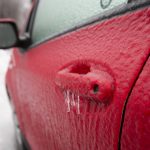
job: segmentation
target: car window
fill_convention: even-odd
[[[96,15],[114,7],[122,4],[127,2],[127,0],[41,0],[38,7],[32,34],[32,39],[33,43],[36,43],[43,40],[57,35],[71,28],[76,26],[79,23]]]

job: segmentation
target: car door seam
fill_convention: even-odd
[[[118,150],[121,150],[121,140],[123,128],[125,118],[125,114],[129,99],[136,84],[145,66],[150,56],[150,54],[149,54],[143,64],[139,72],[132,85],[128,95],[125,101],[122,113],[121,122],[119,134],[118,146]]]

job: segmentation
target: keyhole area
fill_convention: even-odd
[[[93,89],[93,91],[95,94],[98,93],[99,89],[99,85],[98,84],[94,84]]]
[[[70,72],[73,73],[84,75],[90,72],[91,70],[90,71],[90,66],[86,64],[78,64],[74,66],[73,66]]]

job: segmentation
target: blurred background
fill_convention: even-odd
[[[17,148],[17,146],[15,136],[14,126],[13,122],[11,109],[10,107],[8,98],[6,93],[5,84],[5,76],[10,58],[11,54],[11,50],[0,50],[0,150],[16,150]],[[20,34],[24,34],[25,29],[29,15],[32,6],[31,3],[33,1],[29,0],[0,0],[0,19],[5,18],[10,18],[15,20],[18,26],[20,33]]]
[[[10,56],[11,50],[7,51],[0,50],[0,150],[15,150],[16,148],[15,138],[14,133],[14,129],[12,117],[11,111],[8,99],[6,92],[5,85],[5,75],[10,58]]]

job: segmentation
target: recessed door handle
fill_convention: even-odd
[[[69,65],[69,66],[62,69],[57,73],[56,82],[57,85],[64,91],[70,91],[70,92],[80,96],[81,97],[88,98],[104,103],[109,101],[112,99],[115,88],[114,80],[112,76],[107,71],[107,69],[105,69],[100,65],[99,65],[92,63],[74,63],[76,64]]]

